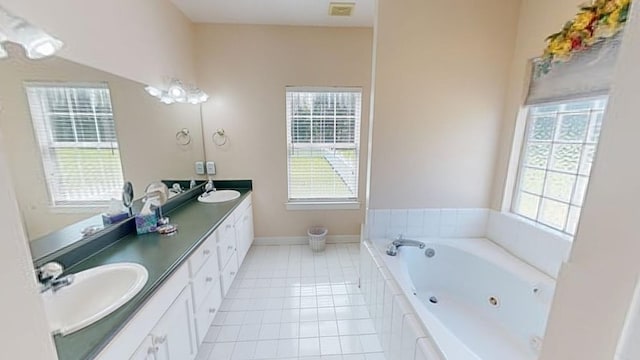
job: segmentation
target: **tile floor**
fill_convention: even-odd
[[[297,245],[287,246],[255,246],[251,248],[202,345],[197,360],[275,359],[332,360],[385,360],[381,347],[362,295],[357,285],[357,273],[359,257],[359,244],[329,245],[323,253],[313,253],[308,246]]]

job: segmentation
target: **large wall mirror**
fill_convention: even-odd
[[[8,161],[25,229],[30,240],[35,240],[80,222],[82,228],[92,224],[89,220],[106,211],[113,203],[110,199],[120,199],[123,181],[132,181],[137,198],[143,193],[147,184],[163,179],[199,179],[194,170],[194,162],[204,160],[199,107],[191,104],[179,104],[165,105],[145,92],[143,84],[57,57],[40,60],[27,60],[19,46],[8,46],[10,57],[0,60],[0,130],[3,137],[1,142]],[[189,134],[181,133],[185,129]]]

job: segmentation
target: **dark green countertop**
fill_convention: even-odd
[[[252,190],[240,190],[241,196],[237,200],[215,204],[202,204],[195,199],[169,213],[171,223],[178,225],[179,231],[175,236],[162,236],[156,233],[139,236],[133,235],[127,236],[105,249],[68,269],[68,273],[75,273],[94,267],[107,264],[123,262],[133,262],[145,266],[148,271],[148,280],[145,286],[133,299],[111,314],[99,321],[81,330],[66,336],[54,336],[59,360],[73,360],[90,359],[96,356],[145,303],[163,283],[189,256],[228,216],[248,195]]]

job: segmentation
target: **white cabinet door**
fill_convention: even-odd
[[[236,229],[236,234],[238,246],[238,264],[241,265],[253,242],[254,238],[253,222],[252,205],[245,209],[243,213],[236,217],[237,221],[235,225]]]
[[[231,257],[236,255],[237,244],[236,243],[236,234],[234,228],[234,222],[232,217],[226,219],[218,230],[218,248],[219,266],[221,271],[225,268]]]
[[[196,312],[195,316],[196,330],[199,346],[203,342],[206,335],[222,302],[222,297],[220,281],[218,281],[213,287],[200,307]]]
[[[155,347],[150,336],[147,336],[144,341],[136,351],[130,359],[131,360],[156,360],[155,354],[156,352]]]
[[[190,360],[194,359],[197,353],[197,347],[193,315],[191,289],[187,286],[176,300],[162,317],[151,333],[153,343],[157,351],[155,360]]]

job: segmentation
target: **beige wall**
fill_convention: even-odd
[[[363,202],[366,158],[366,147],[371,67],[372,30],[364,28],[324,28],[279,26],[197,25],[196,30],[197,53],[196,58],[199,83],[213,98],[203,106],[205,126],[207,159],[216,161],[218,173],[215,179],[254,179],[254,199],[256,237],[295,236],[306,235],[306,227],[320,223],[326,225],[332,235],[359,235],[364,206],[361,210],[343,211],[287,211],[284,206],[287,201],[287,184],[285,90],[286,85],[311,86],[358,86],[363,88],[363,109],[360,196]],[[224,128],[230,138],[230,145],[221,149],[213,145],[211,136],[216,128]]]
[[[168,0],[120,0],[98,1],[76,0],[0,0],[0,6],[5,7],[15,15],[20,16],[50,32],[64,41],[66,45],[59,56],[134,80],[155,85],[162,85],[171,77],[176,77],[191,81],[195,79],[193,59],[193,24]]]
[[[24,90],[23,81],[103,82],[107,82],[110,88],[125,180],[133,181],[136,197],[140,197],[149,182],[164,179],[182,179],[197,178],[194,172],[194,161],[204,159],[198,107],[186,104],[164,105],[146,93],[142,84],[59,58],[52,58],[35,62],[26,60],[16,54],[15,45],[12,49],[13,56],[0,62],[0,131],[6,135],[5,147],[20,207],[29,237],[33,239],[99,212],[95,209],[62,212],[51,208],[39,148],[35,137],[27,99]],[[188,147],[176,144],[175,133],[182,128],[189,128],[194,140]]]
[[[0,199],[0,225],[3,234],[0,243],[0,263],[4,266],[0,276],[3,296],[0,296],[0,317],[4,326],[0,340],[0,346],[2,350],[2,357],[8,359],[31,359],[48,360],[57,359],[54,345],[50,335],[43,302],[37,288],[32,262],[25,235],[21,225],[19,212],[4,152],[2,146],[7,138],[5,134],[0,133]]]
[[[510,193],[512,189],[514,173],[507,184],[507,176],[514,137],[515,133],[520,139],[524,132],[524,121],[517,122],[517,117],[525,98],[530,74],[529,61],[534,58],[540,56],[544,50],[546,37],[560,30],[566,21],[572,18],[576,13],[580,4],[585,2],[582,0],[522,0],[519,18],[515,51],[510,67],[504,69],[509,74],[509,78],[506,96],[506,102],[502,116],[499,143],[499,150],[497,154],[491,201],[491,207],[497,210],[501,210],[505,188]],[[516,162],[519,154],[514,153]]]
[[[640,268],[639,255],[638,227],[640,195],[640,169],[635,163],[640,147],[637,137],[640,132],[640,123],[638,119],[638,85],[640,81],[638,62],[640,55],[640,8],[636,4],[632,10],[631,23],[627,25],[614,79],[613,90],[603,124],[597,156],[595,161],[578,231],[569,261],[561,271],[554,300],[541,360],[571,359],[592,360],[613,359],[627,311],[630,307]]]
[[[380,0],[378,12],[375,95],[371,169],[370,208],[479,207],[488,207],[494,169],[496,149],[507,81],[507,72],[513,53],[519,1],[505,0],[470,1],[400,0]]]

